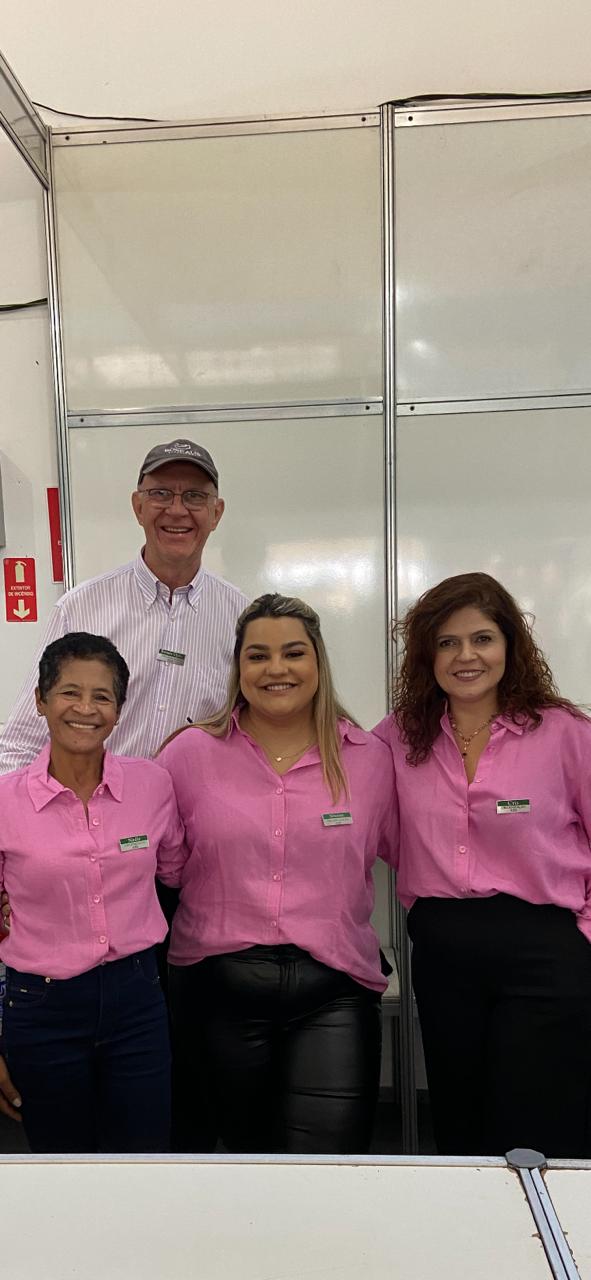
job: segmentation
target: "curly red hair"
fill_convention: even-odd
[[[582,714],[572,703],[560,696],[548,663],[532,636],[532,624],[506,589],[489,574],[474,572],[449,577],[424,593],[408,611],[394,631],[403,641],[404,654],[395,686],[393,711],[408,749],[407,761],[415,766],[425,761],[438,734],[446,696],[435,680],[433,669],[436,632],[454,611],[467,607],[475,607],[497,624],[507,640],[506,667],[498,688],[499,710],[516,722],[528,722],[532,729],[541,724],[543,708],[562,707],[577,716]]]

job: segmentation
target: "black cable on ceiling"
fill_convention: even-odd
[[[591,89],[565,91],[561,90],[542,93],[497,91],[499,92],[483,92],[456,94],[424,94],[391,100],[383,104],[398,107],[412,106],[422,103],[427,104],[431,102],[435,103],[461,101],[466,102],[477,101],[522,100],[535,101],[554,101],[558,99],[570,101],[582,100],[591,97]]]
[[[492,101],[507,100],[552,101],[558,99],[575,101],[591,97],[591,88],[580,90],[557,90],[541,93],[534,93],[525,90],[521,92],[493,91],[453,94],[420,94],[389,100],[382,105],[405,106],[420,104],[460,101]],[[71,118],[95,121],[102,120],[137,123],[174,124],[179,122],[170,119],[103,114],[91,114],[80,112],[65,111],[46,104],[34,101],[33,105],[40,109]]]
[[[164,124],[172,122],[151,118],[102,114],[92,115],[80,112],[65,111],[45,104],[34,101],[33,105],[40,109],[64,116],[76,119],[97,120],[111,120],[125,122],[125,121],[141,123],[153,123],[157,124],[162,123]]]
[[[16,303],[8,303],[0,304],[0,313],[18,311],[41,306],[47,304],[49,298],[45,297],[24,302]]]

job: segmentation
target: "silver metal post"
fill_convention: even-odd
[[[48,133],[47,158],[49,186],[44,195],[44,202],[48,276],[48,292],[57,449],[57,457],[60,497],[62,544],[65,589],[72,587],[75,582],[68,427],[63,349],[56,222],[52,138],[50,129]]]
[[[48,188],[48,175],[46,171],[48,130],[29,97],[5,59],[0,52],[0,80],[8,89],[9,94],[22,111],[22,118],[33,128],[29,131],[38,144],[40,149],[41,163],[39,163],[27,145],[26,141],[17,131],[4,112],[0,108],[0,124],[31,170],[44,188]]]
[[[396,484],[396,392],[395,369],[395,263],[394,108],[387,104],[381,108],[381,137],[383,269],[383,346],[384,414],[386,583],[386,605],[388,706],[397,668],[397,647],[391,624],[398,616],[397,581]],[[397,903],[395,911],[396,950],[400,982],[400,1082],[403,1152],[418,1151],[418,1131],[416,1097],[414,1047],[414,1005],[410,975],[410,945],[407,937],[404,910]]]

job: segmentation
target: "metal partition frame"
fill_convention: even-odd
[[[42,186],[47,189],[49,185],[49,176],[47,170],[47,152],[48,130],[30,99],[9,65],[0,52],[0,124]],[[9,113],[4,109],[5,101],[12,104],[17,114]]]

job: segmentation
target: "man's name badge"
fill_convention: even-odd
[[[161,648],[158,652],[157,659],[159,661],[181,666],[184,665],[186,655],[181,652],[173,651]]]
[[[529,799],[516,799],[514,800],[501,800],[496,802],[496,811],[497,815],[511,813],[529,813],[531,808]]]
[[[125,852],[130,851],[149,848],[149,840],[147,835],[138,835],[119,839],[119,848],[121,852]]]
[[[352,824],[352,814],[348,811],[343,811],[339,812],[322,814],[322,822],[325,827],[329,827]]]

